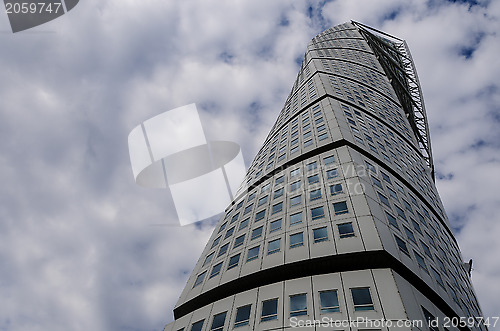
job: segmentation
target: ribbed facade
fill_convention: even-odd
[[[298,76],[276,122],[250,167],[245,180],[248,185],[244,192],[240,192],[217,225],[174,309],[175,321],[166,326],[164,330],[266,330],[298,327],[302,330],[382,330],[401,329],[428,330],[427,320],[437,318],[440,324],[435,330],[442,330],[446,318],[482,316],[471,282],[468,265],[464,263],[434,183],[432,157],[424,106],[416,72],[408,49],[403,41],[355,22],[335,26],[316,36],[309,44]],[[347,325],[345,321],[361,319],[424,321],[408,327],[380,325]],[[450,323],[446,330],[471,329],[487,329],[471,322],[466,327],[455,327]],[[326,328],[311,321],[340,321]]]

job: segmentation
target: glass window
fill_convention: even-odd
[[[222,246],[221,247],[219,251],[219,253],[217,257],[219,257],[223,255],[227,252],[229,244],[228,242],[227,244],[226,244]]]
[[[395,206],[398,216],[405,220],[407,220],[404,212],[399,206],[395,205]]]
[[[384,180],[390,184],[392,184],[392,183],[389,176],[383,172],[381,170],[381,174],[383,179]]]
[[[262,308],[261,321],[263,322],[271,320],[277,319],[278,301],[277,297],[276,299],[267,300],[262,303]]]
[[[294,295],[290,296],[290,317],[305,315],[307,315],[307,298],[306,294],[296,294],[298,295]]]
[[[218,233],[222,232],[225,228],[227,224],[227,222],[224,222],[219,229]]]
[[[295,182],[291,184],[290,185],[290,191],[292,192],[298,189],[298,187],[299,189],[301,185],[301,181],[300,180]]]
[[[191,331],[201,331],[203,326],[204,320],[203,320],[196,322],[192,324],[191,329]]]
[[[300,175],[301,171],[299,170],[301,170],[299,167],[298,169],[292,170],[290,173],[290,177],[294,177]]]
[[[326,227],[323,227],[315,229],[314,228],[313,233],[314,243],[318,243],[320,242],[327,241],[328,239],[328,232]]]
[[[377,192],[380,200],[383,204],[390,208],[390,204],[389,201],[386,196],[385,196],[379,192]]]
[[[245,214],[249,213],[252,209],[253,208],[253,204],[252,204],[248,206],[247,206],[244,211],[244,215]]]
[[[408,238],[409,239],[416,244],[416,240],[412,231],[410,230],[405,226],[404,225],[404,229],[406,234]]]
[[[238,217],[239,217],[239,213],[238,213],[232,217],[230,224],[235,223],[233,222],[237,221]]]
[[[395,217],[390,214],[386,212],[386,216],[389,222],[389,224],[398,229],[399,229],[399,226]]]
[[[202,266],[203,267],[211,262],[212,259],[214,255],[214,252],[213,252],[207,256]]]
[[[234,244],[233,248],[239,247],[239,246],[243,244],[245,238],[245,234],[242,235],[236,238]]]
[[[265,185],[261,188],[261,193],[264,193],[268,191],[270,187],[270,183],[269,183]]]
[[[258,201],[258,206],[260,206],[266,203],[268,198],[268,196],[267,196],[260,198]]]
[[[260,246],[256,246],[248,250],[247,258],[247,262],[258,258],[259,254]]]
[[[424,251],[424,253],[432,259],[432,254],[429,248],[429,246],[427,246],[424,242],[420,240],[420,243]]]
[[[269,255],[280,251],[280,245],[281,239],[275,239],[277,240],[270,241],[268,245],[268,252],[267,254]]]
[[[246,201],[250,201],[254,199],[256,194],[256,192],[251,193],[248,197],[248,200]]]
[[[249,223],[249,218],[248,218],[244,220],[240,223],[239,230],[240,230],[247,227]]]
[[[338,177],[338,169],[331,169],[327,171],[327,179],[330,179]]]
[[[433,331],[439,331],[439,328],[436,326],[431,326],[438,323],[434,322],[436,319],[434,316],[423,307],[421,307],[423,311],[425,319],[426,320],[430,330]],[[432,321],[433,323],[430,322]]]
[[[303,246],[303,233],[301,232],[291,235],[290,236],[290,248],[298,247],[299,246]]]
[[[374,306],[372,300],[369,288],[352,288],[351,290],[354,306],[355,311],[359,311],[374,310]]]
[[[348,213],[348,210],[346,201],[341,201],[343,202],[338,202],[333,204],[334,208],[335,215],[339,215],[343,214]]]
[[[302,212],[298,212],[300,213],[297,213],[290,215],[290,225],[294,225],[297,224],[302,223]]]
[[[228,230],[227,231],[224,238],[225,239],[229,238],[233,233],[234,231],[234,227],[233,227]]]
[[[210,278],[214,277],[220,273],[222,266],[223,263],[221,262],[219,263],[213,267],[210,275]]]
[[[371,176],[372,182],[378,187],[383,190],[383,188],[382,184],[379,179],[378,179],[375,177]]]
[[[428,273],[428,270],[426,265],[425,260],[422,256],[415,251],[413,251],[416,259],[420,267]]]
[[[237,309],[235,321],[234,326],[235,328],[247,325],[249,325],[249,321],[251,309],[251,305],[245,305],[247,306],[238,307]]]
[[[323,140],[328,138],[328,134],[326,133],[319,135],[318,138],[319,141]]]
[[[220,236],[216,238],[212,244],[211,249],[218,245],[219,241],[220,243],[221,236]]]
[[[263,226],[256,228],[252,231],[252,233],[251,240],[253,240],[260,237],[262,234]]]
[[[276,185],[284,182],[284,176],[279,176],[281,177],[276,178],[275,183]]]
[[[226,312],[220,313],[214,316],[212,323],[211,330],[214,331],[219,331],[223,330],[224,325],[227,311]]]
[[[413,219],[411,219],[412,223],[413,226],[415,230],[421,234],[422,234],[422,231],[418,223]]]
[[[348,223],[338,224],[338,230],[341,238],[353,237],[355,235],[354,232],[353,227],[351,222]]]
[[[273,199],[275,199],[282,196],[284,192],[284,188],[280,188],[276,190],[275,190],[274,194]]]
[[[237,210],[242,207],[244,202],[242,201],[240,202],[239,202],[235,209],[236,210]]]
[[[257,213],[255,218],[255,222],[262,220],[265,216],[265,210],[263,210]]]
[[[330,185],[330,189],[331,195],[337,195],[343,193],[343,189],[342,184],[338,183],[340,184],[335,184],[331,186]]]
[[[229,261],[228,267],[227,268],[228,270],[233,268],[237,266],[239,262],[240,256],[242,254],[238,254],[233,256],[232,256]]]
[[[330,290],[328,291],[322,291],[319,293],[320,297],[321,313],[339,312],[340,310],[338,298],[337,290]]]
[[[332,156],[325,157],[323,160],[325,165],[327,165],[335,162],[335,158],[332,154]]]
[[[206,271],[198,275],[193,286],[193,288],[201,284],[203,281],[206,274]]]
[[[310,162],[307,166],[307,170],[309,171],[313,171],[311,170],[317,169],[317,162],[315,161],[311,163]]]
[[[367,162],[365,162],[368,170],[373,171],[371,172],[377,173],[376,169],[371,163]]]
[[[313,220],[316,219],[323,218],[324,216],[324,209],[322,205],[321,207],[319,207],[311,209],[311,215]]]
[[[304,142],[304,147],[306,147],[312,145],[313,142],[312,139],[310,139]]]
[[[282,211],[283,207],[283,202],[280,202],[280,203],[273,205],[272,210],[272,214],[274,214]]]
[[[434,277],[437,282],[443,289],[445,288],[444,283],[442,279],[440,274],[432,267],[431,268],[433,277]]]
[[[290,198],[290,206],[292,207],[298,205],[302,204],[301,203],[301,195],[300,195],[298,196],[297,196]]]
[[[308,183],[311,184],[318,182],[319,182],[319,176],[317,175],[312,175],[314,176],[309,176],[308,179]]]
[[[321,189],[315,189],[317,190],[312,190],[310,193],[310,200],[315,200],[321,198]]]
[[[270,223],[270,227],[269,231],[270,233],[281,229],[282,219],[278,219],[278,220],[273,221]]]
[[[409,255],[409,252],[406,244],[405,241],[404,241],[397,236],[394,236],[397,244],[400,250],[404,253],[408,255]]]

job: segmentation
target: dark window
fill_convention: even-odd
[[[313,230],[313,234],[314,242],[316,243],[328,240],[328,232],[326,227],[322,227],[322,228],[315,229]]]
[[[214,252],[213,252],[207,256],[202,266],[203,267],[211,262],[212,259],[214,255]]]
[[[219,253],[217,257],[219,257],[225,254],[228,249],[229,243],[226,244],[222,246],[221,247],[219,251]]]
[[[394,217],[390,214],[386,212],[386,216],[389,222],[389,224],[398,229],[399,229],[399,226],[395,217]]]
[[[237,210],[242,207],[244,202],[242,201],[239,203],[238,204],[235,209],[236,210]]]
[[[273,232],[278,230],[281,229],[282,219],[278,219],[278,220],[273,221],[270,223],[270,227],[269,232]]]
[[[369,162],[365,162],[368,170],[373,171],[371,172],[377,173],[377,171],[375,167],[370,163]]]
[[[378,197],[379,195],[380,200],[382,203],[390,208],[390,204],[386,196],[382,195],[379,191],[378,193]]]
[[[382,183],[376,178],[372,176],[371,175],[372,181],[375,185],[381,189],[383,189]]]
[[[381,173],[383,180],[384,180],[389,183],[392,184],[392,183],[388,175],[381,171]]]
[[[262,303],[262,309],[261,320],[262,322],[277,319],[278,300],[277,298],[275,299],[267,300]]]
[[[307,170],[310,171],[311,171],[317,168],[317,162],[315,161],[316,162],[309,163],[307,166]]]
[[[423,249],[425,254],[431,258],[432,258],[432,254],[429,248],[424,242],[420,240],[420,243]]]
[[[224,239],[227,239],[228,238],[232,235],[234,231],[234,227],[230,228],[226,233]]]
[[[399,215],[402,219],[407,220],[404,212],[400,207],[396,205],[396,207],[395,205],[397,211],[398,217]]]
[[[297,190],[299,187],[300,189],[301,183],[300,179],[299,181],[297,181],[291,184],[290,186],[290,190],[291,192]]]
[[[238,307],[237,309],[235,321],[234,326],[235,328],[247,325],[249,325],[249,321],[251,309],[251,305],[245,305],[247,306]]]
[[[338,177],[338,169],[332,169],[327,171],[327,179],[335,178]]]
[[[261,226],[262,227],[255,228],[252,232],[251,240],[253,240],[260,237],[262,234],[263,227]]]
[[[324,209],[321,205],[321,207],[319,207],[311,209],[311,215],[313,220],[321,218],[325,217],[324,216]]]
[[[320,297],[321,313],[339,312],[340,310],[337,291],[335,290],[330,290],[328,291],[323,291],[319,293]]]
[[[321,198],[321,189],[317,189],[310,192],[310,200],[315,200]]]
[[[408,238],[409,239],[416,244],[416,240],[412,231],[410,230],[405,226],[404,225],[404,229],[406,234]]]
[[[203,281],[206,274],[206,271],[198,275],[193,286],[194,287],[195,287],[201,284]]]
[[[302,222],[302,212],[301,212],[294,214],[290,215],[290,225],[298,224]]]
[[[220,242],[221,236],[217,237],[219,238],[216,238],[212,244],[211,248],[213,248]]]
[[[297,196],[290,198],[290,205],[291,207],[301,204],[301,195],[300,195],[298,196]]]
[[[247,262],[258,258],[259,254],[260,246],[256,246],[248,250],[247,258]]]
[[[290,177],[294,177],[300,175],[301,171],[300,172],[300,168],[293,170],[290,172]]]
[[[277,178],[276,177],[275,184],[279,184],[283,182],[284,182],[284,176],[281,176]]]
[[[444,283],[442,279],[440,274],[432,267],[431,268],[433,277],[434,277],[439,285],[444,289],[445,287],[444,288]]]
[[[352,288],[351,290],[354,306],[355,311],[359,311],[374,310],[374,306],[372,300],[369,288]]]
[[[330,189],[331,195],[335,195],[343,193],[343,191],[342,184],[337,184],[330,186]]]
[[[338,228],[340,236],[340,238],[345,238],[355,236],[353,228],[352,223],[349,222],[349,223],[338,224]]]
[[[419,254],[415,251],[413,251],[416,259],[420,267],[427,272],[429,272],[428,271],[424,258]]]
[[[261,210],[263,211],[258,212],[255,217],[255,222],[262,220],[265,216],[265,210]]]
[[[252,204],[248,206],[247,206],[244,211],[244,215],[245,214],[249,213],[252,209],[253,208],[253,204]]]
[[[282,211],[283,207],[283,202],[280,202],[280,203],[273,205],[272,210],[272,214],[274,214]]]
[[[196,322],[192,324],[191,329],[191,331],[201,331],[203,326],[204,320],[203,320]]]
[[[400,250],[404,253],[408,255],[409,255],[409,252],[406,244],[403,240],[396,236],[394,236],[397,244]]]
[[[343,214],[348,213],[348,210],[346,201],[341,201],[343,202],[338,202],[333,204],[335,215],[339,215]]]
[[[311,184],[319,182],[319,176],[317,175],[312,175],[314,176],[309,176],[308,179],[308,183]]]
[[[259,199],[258,202],[258,206],[260,206],[266,203],[268,198],[268,196],[266,196],[264,197]]]
[[[240,230],[247,227],[249,223],[249,218],[248,218],[244,220],[240,223],[239,230]]]
[[[325,165],[327,165],[335,162],[335,158],[332,154],[332,156],[325,157],[323,160]]]
[[[233,248],[239,247],[239,246],[243,244],[245,238],[245,234],[242,235],[236,238],[234,244]]]
[[[268,245],[268,252],[267,254],[269,255],[280,251],[280,245],[281,239],[275,239],[277,240],[270,241]]]
[[[261,189],[261,193],[264,193],[268,191],[270,187],[270,184],[268,184],[264,185]]]
[[[423,307],[421,307],[426,321],[427,323],[427,325],[431,331],[439,331],[439,328],[436,326],[431,326],[438,323],[434,322],[436,319],[434,316]]]
[[[294,295],[290,296],[290,317],[305,315],[307,315],[307,298],[306,294],[296,294],[298,295]]]
[[[218,331],[223,330],[224,325],[227,311],[222,313],[220,313],[214,316],[212,323],[211,330],[214,331]]]
[[[229,261],[229,263],[227,268],[228,270],[237,266],[239,262],[240,256],[240,254],[239,254],[232,256]]]
[[[283,195],[284,191],[284,188],[280,188],[276,190],[275,189],[273,199],[277,198]]]
[[[225,228],[227,224],[227,222],[224,222],[221,226],[218,232],[218,233],[222,232]]]
[[[222,266],[223,262],[219,263],[213,267],[210,275],[210,278],[214,277],[220,273]]]
[[[422,231],[418,223],[413,219],[411,220],[412,222],[412,224],[415,230],[417,230],[421,235],[422,233]]]
[[[303,233],[301,232],[291,235],[290,236],[290,248],[299,247],[299,246],[303,246]]]

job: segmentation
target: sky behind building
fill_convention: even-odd
[[[173,204],[165,190],[146,190],[135,185],[128,156],[127,136],[131,129],[144,120],[171,109],[195,102],[200,110],[208,140],[230,140],[240,144],[247,164],[251,162],[279,113],[292,86],[309,40],[324,29],[353,19],[405,39],[410,46],[422,86],[428,115],[438,188],[465,259],[474,258],[473,282],[485,316],[498,316],[500,289],[500,199],[497,191],[500,184],[500,95],[498,79],[500,75],[500,1],[349,0],[325,1],[160,1],[86,0],[60,18],[28,31],[12,34],[6,15],[0,15],[2,75],[0,79],[0,159],[2,184],[0,212],[0,330],[158,330],[171,320],[173,307],[213,228],[210,222],[179,228]]]

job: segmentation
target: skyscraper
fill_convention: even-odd
[[[247,188],[238,193],[215,229],[174,309],[175,321],[166,326],[164,330],[267,330],[299,327],[306,330],[388,330],[397,329],[430,330],[487,329],[473,318],[482,316],[470,279],[471,262],[464,263],[434,183],[434,169],[425,109],[417,75],[408,47],[404,41],[356,22],[350,22],[333,27],[316,36],[309,44],[297,78],[281,112],[246,175]]]

